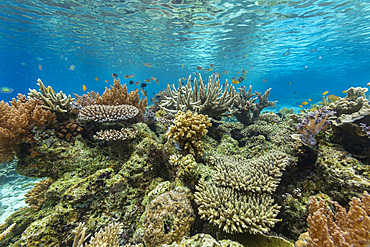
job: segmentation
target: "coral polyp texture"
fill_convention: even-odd
[[[168,139],[174,143],[178,143],[180,147],[185,153],[195,155],[199,155],[203,151],[202,146],[201,148],[202,143],[200,139],[202,136],[206,135],[208,131],[207,128],[212,126],[208,117],[203,115],[196,112],[192,113],[189,109],[187,112],[178,111],[173,125],[171,125],[166,135]]]
[[[12,160],[16,151],[21,143],[25,141],[32,141],[33,137],[31,131],[32,126],[44,127],[48,123],[55,121],[55,114],[48,110],[44,109],[44,103],[40,100],[31,98],[27,99],[24,95],[18,94],[17,100],[13,98],[10,105],[1,100],[0,105],[0,162],[4,162]]]
[[[47,109],[58,112],[67,112],[71,110],[71,103],[73,99],[72,99],[70,95],[66,96],[61,90],[59,93],[54,93],[54,91],[51,86],[46,87],[43,83],[41,79],[38,79],[38,83],[37,84],[40,88],[40,92],[34,89],[29,89],[30,93],[27,95],[31,98],[41,99],[44,103],[44,108]]]
[[[127,120],[136,116],[139,112],[138,108],[132,105],[90,105],[82,108],[79,112],[79,117],[83,119],[94,120],[92,121],[99,122],[107,122],[122,121]]]
[[[305,119],[301,119],[301,122],[296,126],[299,134],[299,140],[304,144],[308,146],[312,146],[316,145],[316,141],[315,137],[320,131],[324,131],[329,127],[331,123],[328,119],[331,115],[335,114],[335,112],[330,110],[328,110],[323,107],[320,110],[316,110],[307,114]]]
[[[234,234],[248,232],[253,234],[260,233],[266,233],[279,220],[275,218],[279,212],[279,207],[270,196],[275,191],[283,171],[289,163],[290,159],[288,155],[280,151],[274,150],[258,158],[247,160],[240,158],[219,157],[216,161],[216,171],[213,177],[214,182],[206,182],[201,179],[196,189],[195,196],[195,200],[199,207],[199,213],[203,219],[209,220],[211,224],[215,224],[223,231]]]
[[[309,210],[310,214],[308,218],[309,227],[308,231],[311,241],[308,242],[308,247],[320,247],[325,246],[329,247],[346,246],[351,246],[362,247],[369,246],[370,240],[370,195],[365,191],[363,194],[362,200],[356,197],[355,196],[349,204],[350,206],[348,212],[337,202],[332,202],[336,209],[336,215],[332,212],[323,200],[317,201],[316,197],[310,197],[311,200]]]
[[[188,110],[209,116],[213,118],[219,118],[220,115],[228,111],[232,113],[232,107],[236,94],[234,86],[228,84],[228,80],[222,85],[220,84],[220,80],[211,76],[208,78],[208,82],[207,86],[199,75],[199,82],[195,77],[194,82],[194,88],[191,84],[191,76],[189,76],[186,86],[183,86],[180,78],[177,90],[174,85],[168,85],[167,89],[164,93],[164,98],[160,106],[163,109],[174,114],[180,110],[184,112]]]

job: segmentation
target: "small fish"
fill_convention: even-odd
[[[268,80],[264,79],[263,78],[263,82],[266,82]]]
[[[209,64],[209,67],[213,68],[214,66],[214,64]]]
[[[117,74],[113,73],[112,72],[112,77],[115,78],[119,77],[118,76]]]
[[[290,85],[293,83],[293,82],[292,81],[287,84]]]
[[[145,88],[147,85],[147,83],[141,83],[140,87],[143,88]]]
[[[106,80],[104,81],[107,83],[110,81]]]
[[[21,62],[20,65],[25,66],[27,64],[25,62]]]
[[[71,70],[75,70],[76,66],[72,64],[73,65],[70,65],[68,69]]]
[[[248,70],[242,70],[242,75],[244,75],[248,73]],[[250,67],[253,68],[253,65]]]
[[[151,78],[154,82],[156,79],[153,75]]]
[[[40,57],[36,57],[36,58],[38,61],[42,61],[44,59]]]
[[[307,101],[304,101],[300,104],[305,105],[309,104],[308,103]]]
[[[134,82],[135,81],[131,80],[129,82],[130,85],[134,84]]]
[[[318,49],[315,48],[311,49],[311,52],[316,52],[317,50]]]
[[[153,65],[149,63],[144,63],[143,65],[149,68],[153,67]]]
[[[132,78],[136,75],[133,74],[128,74],[127,76],[127,73],[124,77],[125,79]]]
[[[141,82],[140,81],[136,81],[135,84],[135,85],[139,85]]]
[[[321,94],[324,95],[325,95],[330,91],[326,91]]]
[[[87,89],[85,85],[82,86],[83,91],[87,91],[85,90]]]
[[[290,53],[290,47],[284,54],[283,52],[283,56],[288,56]]]
[[[206,68],[208,69],[205,69],[203,70],[208,72],[214,70],[211,68]]]
[[[42,68],[42,65],[40,64],[39,63],[38,68],[41,72]]]
[[[185,65],[184,64],[180,65],[184,68],[185,68]]]
[[[221,77],[221,76],[222,75],[217,72],[213,73],[213,74],[216,78],[217,79]]]
[[[147,98],[147,91],[143,88],[141,88],[141,92],[145,98],[146,96]]]
[[[241,57],[243,59],[248,57],[248,54],[246,54]]]
[[[97,81],[99,81],[99,78],[97,77],[94,79]]]
[[[148,79],[143,80],[148,83],[151,83],[151,81],[152,80]]]
[[[347,93],[347,90],[343,90],[345,91],[342,91],[342,93]]]
[[[240,83],[238,80],[233,79],[231,83],[232,83],[236,85]]]
[[[311,99],[308,99],[308,101],[311,101]]]
[[[0,88],[0,93],[8,94],[13,92],[13,90],[15,89],[11,88],[5,86]]]
[[[300,110],[300,113],[304,113],[304,110]]]
[[[241,82],[247,78],[243,76],[240,76],[238,79],[239,82]]]
[[[221,73],[223,74],[229,74],[229,71],[226,70]]]
[[[197,66],[196,69],[198,70],[202,70],[204,69],[200,66]]]
[[[300,107],[304,107],[301,105],[297,106]]]
[[[156,77],[155,80],[155,81],[159,86],[159,81]]]
[[[334,102],[338,100],[340,98],[338,96],[334,95],[328,95],[327,97],[330,101],[334,101]]]
[[[296,93],[297,92],[294,92],[294,96]]]

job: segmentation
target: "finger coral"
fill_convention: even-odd
[[[369,245],[370,241],[370,196],[365,190],[362,200],[358,198],[354,197],[350,203],[350,207],[348,212],[336,202],[332,202],[336,208],[336,215],[332,212],[322,199],[318,202],[315,197],[311,197],[310,207],[309,208],[310,214],[307,219],[310,226],[308,230],[311,239],[307,246],[310,247],[324,247],[349,246],[364,247]]]
[[[178,143],[180,147],[185,153],[195,155],[200,155],[203,150],[201,146],[200,138],[205,135],[206,135],[208,131],[207,128],[212,126],[208,117],[201,114],[191,112],[189,109],[186,113],[181,111],[177,113],[173,125],[171,125],[166,135],[168,139],[175,143]]]
[[[296,125],[298,133],[299,133],[299,140],[304,144],[308,146],[312,146],[316,145],[316,140],[314,136],[321,132],[319,131],[324,131],[329,127],[331,123],[328,119],[331,115],[335,114],[335,112],[330,110],[325,109],[325,107],[324,107],[319,110],[316,110],[307,114],[305,119],[301,119],[301,122],[297,125]]]
[[[172,90],[169,84],[164,94],[164,98],[160,106],[163,109],[174,114],[178,111],[186,111],[188,110],[202,114],[205,114],[213,118],[219,118],[220,115],[228,111],[232,112],[232,107],[236,94],[234,86],[228,84],[227,80],[221,87],[220,81],[212,76],[209,77],[207,86],[205,85],[200,75],[199,84],[196,78],[194,80],[194,88],[191,84],[191,76],[189,76],[187,84],[188,85],[182,86],[181,80],[179,80],[179,86],[177,90],[173,84],[172,86]]]
[[[31,130],[32,126],[42,127],[47,123],[55,120],[55,114],[43,108],[44,104],[41,100],[31,98],[27,100],[24,95],[18,94],[17,100],[13,98],[10,105],[1,100],[0,105],[0,162],[4,162],[12,160],[19,144],[25,141],[32,141],[32,135]]]

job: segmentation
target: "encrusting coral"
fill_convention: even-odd
[[[212,76],[209,77],[207,86],[205,85],[200,75],[199,79],[199,84],[196,78],[194,80],[194,88],[191,84],[191,76],[189,76],[187,84],[188,85],[182,86],[181,80],[179,80],[179,86],[177,90],[173,84],[172,86],[172,90],[169,84],[164,94],[164,98],[160,106],[163,109],[174,114],[180,110],[184,112],[188,110],[202,114],[207,115],[212,118],[219,118],[220,115],[228,111],[232,113],[232,107],[236,94],[234,86],[228,84],[228,81],[221,86],[220,81]]]
[[[47,190],[49,187],[53,182],[53,180],[49,178],[47,178],[35,184],[34,188],[26,193],[25,197],[26,197],[25,201],[32,209],[36,210],[36,211],[40,209],[42,205],[45,201],[46,199],[44,195]]]
[[[335,112],[328,110],[324,107],[319,110],[316,110],[307,114],[305,119],[301,119],[301,122],[296,126],[298,131],[299,135],[298,137],[294,135],[292,137],[299,140],[304,144],[308,146],[312,146],[316,145],[316,140],[314,136],[321,132],[319,131],[324,131],[329,127],[331,123],[328,119],[331,115],[335,114]]]
[[[166,135],[168,139],[175,143],[178,143],[181,149],[187,154],[200,155],[203,150],[201,146],[200,138],[205,135],[206,135],[208,131],[207,128],[212,126],[208,117],[203,115],[196,112],[192,113],[189,109],[187,112],[178,111],[173,125],[171,125]]]
[[[72,100],[73,100],[70,95],[66,96],[61,90],[59,93],[54,93],[54,91],[51,86],[46,87],[41,80],[42,79],[37,79],[38,83],[37,84],[40,88],[40,92],[39,92],[35,89],[29,89],[29,94],[27,95],[31,98],[35,98],[43,101],[44,102],[44,106],[43,107],[52,111],[61,112],[67,112],[72,110],[71,105]]]
[[[258,158],[248,160],[224,158],[220,157],[216,160],[216,171],[213,177],[215,183],[211,183],[201,180],[196,188],[195,196],[195,200],[199,207],[199,213],[203,219],[208,219],[211,224],[216,224],[222,230],[228,233],[240,233],[249,232],[253,234],[260,233],[266,233],[279,220],[275,218],[279,212],[279,206],[275,203],[270,194],[275,190],[285,167],[290,161],[290,157],[286,154],[280,151],[274,150]]]
[[[233,107],[237,110],[234,110],[233,115],[237,118],[239,122],[243,123],[245,125],[249,125],[257,120],[262,110],[267,107],[275,107],[275,103],[278,101],[271,102],[273,101],[268,101],[269,94],[271,90],[271,88],[267,90],[262,96],[261,93],[255,92],[255,94],[251,94],[252,87],[251,84],[247,92],[245,91],[246,87],[239,88],[240,92],[235,99]],[[251,98],[256,94],[257,94],[257,98]],[[255,103],[257,99],[258,99],[258,103]]]
[[[358,198],[354,197],[350,203],[350,207],[348,212],[337,202],[332,202],[336,208],[336,215],[332,212],[322,199],[318,202],[315,197],[311,197],[310,207],[309,208],[310,214],[307,219],[310,226],[308,230],[311,239],[308,243],[307,247],[326,247],[349,246],[364,247],[369,245],[370,241],[370,196],[365,190],[362,200]]]
[[[27,99],[24,95],[18,94],[17,99],[14,99],[10,102],[11,106],[3,101],[0,102],[0,162],[4,162],[12,160],[19,144],[25,141],[33,141],[31,130],[32,126],[36,126],[41,127],[55,120],[55,114],[48,110],[43,109],[44,103],[40,100],[31,98]]]

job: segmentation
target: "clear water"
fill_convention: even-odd
[[[153,82],[147,86],[149,100],[157,92],[164,89],[167,83],[177,83],[179,78],[199,72],[205,77],[215,72],[229,71],[231,73],[222,76],[221,81],[239,76],[237,71],[248,70],[247,78],[236,87],[253,85],[253,89],[261,92],[272,86],[271,99],[279,101],[277,106],[297,106],[303,99],[312,98],[312,102],[321,100],[323,91],[329,90],[329,94],[342,95],[342,91],[351,86],[366,86],[370,79],[370,0],[301,0],[291,1],[269,0],[241,1],[174,0],[170,1],[78,0],[41,0],[0,0],[0,85],[15,89],[11,94],[0,93],[0,99],[8,101],[19,93],[26,94],[29,88],[37,88],[36,81],[40,77],[46,85],[51,85],[55,91],[83,94],[82,86],[86,85],[88,91],[95,90],[102,92],[113,80],[111,74],[116,73],[125,83],[131,79],[123,79],[125,74],[135,74],[134,81],[142,81],[153,76],[159,79],[159,85]],[[209,64],[214,64],[213,72],[198,71],[195,67],[209,68]],[[144,63],[150,63],[154,67],[147,68]],[[140,86],[130,85],[130,91]]]

